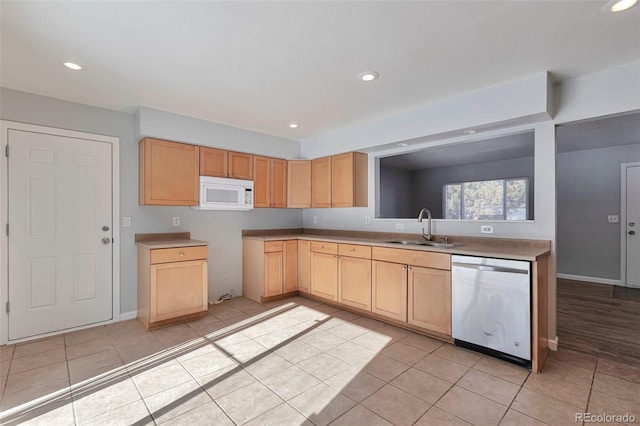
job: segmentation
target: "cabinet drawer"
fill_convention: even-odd
[[[451,257],[449,254],[423,251],[399,249],[376,247],[372,247],[372,258],[375,260],[418,266],[446,270],[451,270]]]
[[[265,241],[264,244],[264,251],[265,253],[272,252],[279,252],[283,251],[283,242],[281,241]]]
[[[371,247],[369,246],[358,245],[346,244],[339,244],[338,251],[339,256],[357,257],[355,258],[371,259]]]
[[[153,264],[175,262],[194,260],[204,259],[206,260],[208,256],[208,246],[193,246],[191,247],[183,247],[160,249],[154,249],[150,250],[150,263]]]
[[[315,252],[338,255],[338,243],[332,243],[317,241],[311,241],[311,252]]]

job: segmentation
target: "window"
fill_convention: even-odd
[[[504,179],[445,184],[443,189],[444,207],[443,218],[448,219],[479,220],[528,220],[528,193],[529,187],[528,178],[515,178],[513,179]]]

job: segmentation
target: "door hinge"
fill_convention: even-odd
[[[5,155],[8,159],[9,155],[9,147],[8,143],[5,147]]]
[[[9,236],[9,225],[7,222],[6,227],[6,235]]]
[[[10,303],[8,300],[6,303],[6,312],[7,314],[10,313]]]

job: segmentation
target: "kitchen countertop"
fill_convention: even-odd
[[[463,243],[463,245],[450,248],[413,245],[405,245],[389,243],[388,240],[419,240],[423,238],[418,234],[361,232],[357,231],[336,231],[332,236],[331,231],[325,230],[318,234],[312,233],[316,230],[281,230],[280,234],[272,230],[253,230],[243,231],[243,238],[250,239],[258,239],[266,241],[296,239],[367,245],[380,247],[435,252],[464,255],[501,258],[531,261],[535,261],[550,254],[550,241],[544,240],[494,238],[455,236],[449,236],[449,242],[456,243]],[[444,238],[434,234],[434,241],[440,241]]]
[[[179,233],[169,233],[147,234],[136,234],[135,237],[136,245],[144,248],[153,249],[171,248],[209,245],[207,241],[195,240],[190,238],[190,232],[181,232]]]

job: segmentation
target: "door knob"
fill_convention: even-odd
[[[635,222],[629,222],[629,226],[631,227],[635,226]]]
[[[102,231],[109,231],[110,227],[109,229],[109,226],[106,226],[106,225],[102,227]]]
[[[633,230],[631,230],[627,232],[629,233],[627,234],[631,235],[635,235],[635,231]]]
[[[101,240],[101,241],[103,245],[107,245],[110,244],[111,240],[111,239],[106,237]]]

